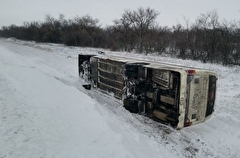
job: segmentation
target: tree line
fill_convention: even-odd
[[[155,10],[150,8],[139,8],[136,10],[125,10],[120,19],[114,20],[114,25],[103,28],[99,25],[99,20],[87,15],[81,17],[77,16],[72,19],[67,20],[63,14],[60,14],[57,19],[47,14],[44,22],[26,22],[21,26],[12,25],[2,27],[0,34],[1,37],[13,37],[24,40],[31,40],[39,42],[43,42],[60,43],[69,46],[93,47],[110,49],[114,51],[136,51],[140,53],[149,53],[156,52],[160,54],[165,53],[184,59],[188,59],[199,60],[204,62],[219,63],[225,65],[231,65],[233,64],[240,65],[240,29],[238,21],[229,22],[225,20],[220,21],[219,17],[216,11],[213,11],[199,15],[195,21],[196,22],[190,24],[188,19],[184,18],[185,24],[177,24],[171,27],[158,25],[156,19],[160,13]]]

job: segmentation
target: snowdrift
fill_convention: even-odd
[[[86,53],[93,54],[100,50],[91,48],[67,47],[63,45],[37,43],[33,42],[21,41],[14,39],[0,39],[0,110],[1,114],[0,121],[0,157],[20,157],[24,158],[29,157],[85,157],[89,158],[110,157],[129,157],[133,158],[158,157],[240,157],[238,150],[240,143],[240,108],[238,107],[240,103],[240,84],[238,80],[240,76],[240,67],[226,67],[219,65],[152,55],[145,56],[136,53],[118,52],[113,52],[106,50],[101,50],[110,55],[121,56],[127,56],[131,58],[138,58],[144,60],[152,60],[168,62],[190,66],[195,66],[216,72],[219,76],[217,92],[216,109],[212,118],[201,124],[180,130],[175,130],[170,127],[166,126],[140,115],[130,113],[123,108],[121,102],[110,95],[102,93],[98,91],[86,91],[81,85],[82,80],[78,78],[77,61],[77,55],[81,53]]]

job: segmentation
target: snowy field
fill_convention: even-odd
[[[240,67],[226,67],[214,64],[204,64],[200,62],[176,59],[151,55],[146,56],[133,53],[129,53],[111,52],[107,50],[103,50],[106,54],[124,56],[146,60],[153,60],[203,68],[213,70],[219,75],[216,105],[216,109],[213,115],[210,119],[203,123],[180,130],[176,130],[140,115],[130,113],[123,108],[121,102],[110,95],[104,94],[98,91],[87,91],[81,85],[82,81],[78,78],[77,65],[77,55],[80,53],[97,53],[97,49],[89,48],[71,47],[67,47],[63,45],[49,44],[22,41],[13,39],[6,39],[2,38],[0,41],[0,158],[145,158],[149,157],[160,158],[173,157],[220,158],[239,158],[240,140]]]

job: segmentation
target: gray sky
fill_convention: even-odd
[[[156,10],[156,11],[160,12],[157,21],[161,26],[170,26],[175,25],[178,23],[185,24],[183,19],[184,15],[192,24],[198,16],[202,13],[206,13],[210,11],[216,10],[221,20],[222,19],[226,19],[227,21],[236,20],[236,21],[240,20],[240,0],[0,0],[0,28],[3,26],[8,26],[12,24],[19,25],[23,25],[23,22],[40,21],[44,22],[46,14],[49,14],[54,17],[58,18],[60,14],[64,14],[67,19],[71,19],[77,16],[82,16],[87,14],[91,15],[95,19],[99,19],[99,23],[102,27],[113,24],[112,21],[116,19],[119,19],[126,9],[136,10],[137,8],[142,7],[144,8],[149,7]]]

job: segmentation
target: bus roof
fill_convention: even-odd
[[[146,60],[142,60],[130,58],[117,56],[100,55],[96,55],[95,57],[102,59],[107,59],[121,62],[128,63],[146,63],[143,67],[151,68],[156,69],[169,69],[177,71],[183,71],[193,69],[200,71],[202,70],[212,72],[212,71],[206,69],[194,67],[181,65],[171,63],[156,61]]]

